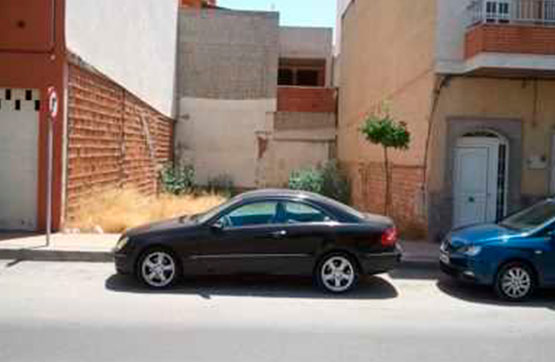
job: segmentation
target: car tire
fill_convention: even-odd
[[[498,297],[508,301],[517,302],[525,300],[531,296],[535,290],[536,282],[535,274],[530,266],[523,262],[516,261],[505,264],[501,267],[496,276],[494,290]]]
[[[328,293],[337,294],[345,293],[355,288],[358,282],[359,276],[359,269],[357,264],[353,257],[345,253],[332,253],[323,257],[319,262],[315,270],[315,279],[319,287]]]
[[[163,289],[168,288],[175,284],[180,277],[180,264],[174,253],[167,249],[157,247],[155,248],[151,248],[142,253],[137,265],[137,278],[148,287],[154,289]]]

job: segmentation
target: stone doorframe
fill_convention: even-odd
[[[491,131],[506,138],[510,149],[508,162],[509,166],[507,194],[507,214],[521,207],[521,187],[523,162],[522,157],[522,120],[516,119],[479,117],[447,117],[447,127],[445,147],[443,151],[447,156],[445,160],[442,190],[438,193],[430,196],[430,204],[428,208],[428,218],[430,235],[433,240],[443,237],[450,229],[453,223],[453,205],[454,199],[453,190],[454,182],[453,178],[455,159],[455,150],[458,138],[468,133],[478,131]]]

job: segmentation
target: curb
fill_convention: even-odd
[[[0,249],[0,259],[4,259],[24,261],[45,261],[68,262],[113,262],[114,258],[112,252],[96,251],[71,251],[49,250],[16,249],[15,249]]]
[[[0,259],[28,261],[42,261],[65,262],[114,262],[114,257],[112,252],[102,251],[87,251],[65,250],[50,250],[28,249],[0,249]],[[438,262],[436,258],[414,257],[408,257],[404,256],[398,268],[409,268],[434,269],[438,269]]]

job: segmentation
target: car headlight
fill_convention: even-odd
[[[459,252],[469,256],[474,256],[480,253],[482,248],[479,246],[464,246],[458,250]]]
[[[129,241],[129,237],[127,236],[123,236],[125,237],[120,238],[117,243],[114,249],[116,250],[114,251],[118,251],[122,249],[123,249],[128,242]]]

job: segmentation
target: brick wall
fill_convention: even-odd
[[[533,26],[524,26],[504,24],[482,24],[471,29],[466,33],[465,46],[465,57],[468,59],[481,52],[518,53],[548,55],[555,55],[555,28],[551,27]]]
[[[132,186],[147,194],[151,194],[157,191],[157,172],[158,166],[170,160],[172,156],[172,142],[173,122],[156,111],[115,83],[100,75],[72,64],[69,68],[68,137],[67,190],[66,217],[71,218],[73,212],[77,206],[80,198],[98,188],[109,187]],[[146,135],[150,134],[150,144]]]
[[[218,1],[214,0],[180,0],[180,2],[181,6],[186,7],[191,7],[200,8],[203,6],[216,6]]]
[[[392,172],[391,188],[392,202],[390,215],[405,238],[420,238],[425,236],[427,231],[426,220],[422,215],[422,183],[423,171],[422,167],[394,165],[390,167]],[[383,214],[385,201],[385,170],[383,164],[374,162],[364,163],[351,163],[342,165],[348,172],[352,187],[352,202],[357,209],[374,213]]]
[[[292,87],[280,86],[278,89],[278,111],[283,112],[307,112],[330,113],[336,113],[336,90],[333,88],[321,88],[299,87]]]

